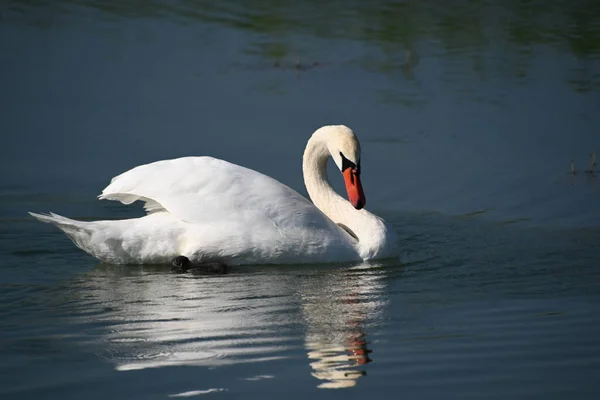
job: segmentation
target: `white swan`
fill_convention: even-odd
[[[325,126],[314,132],[306,147],[303,158],[303,171],[306,188],[314,204],[287,186],[258,172],[211,157],[189,157],[160,161],[136,167],[112,179],[99,198],[130,204],[138,200],[145,202],[146,216],[132,219],[85,222],[73,220],[52,213],[48,215],[29,213],[40,221],[54,224],[66,233],[78,247],[103,262],[115,264],[155,264],[170,263],[175,257],[183,255],[193,263],[216,261],[232,265],[340,262],[386,258],[394,255],[395,235],[380,218],[364,209],[365,199],[360,180],[360,146],[354,132],[346,126]],[[326,166],[330,155],[344,176],[349,201],[342,198],[331,188],[326,175]]]

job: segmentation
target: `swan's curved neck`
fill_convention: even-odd
[[[384,222],[378,217],[364,209],[357,210],[345,199],[335,192],[328,181],[326,169],[330,153],[326,143],[326,139],[317,131],[308,142],[303,157],[303,172],[305,184],[310,198],[317,207],[335,223],[346,226],[357,236],[358,240],[354,245],[362,258],[367,259],[377,256],[386,245],[387,233],[387,228]]]

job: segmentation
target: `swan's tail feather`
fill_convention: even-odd
[[[93,247],[91,239],[93,232],[91,228],[92,222],[79,221],[67,218],[54,213],[42,214],[29,212],[30,215],[40,221],[40,222],[53,224],[63,231],[74,243],[78,247],[90,255],[97,257],[97,253]]]
[[[83,230],[86,222],[78,221],[67,218],[51,212],[47,214],[29,212],[29,214],[41,222],[47,223],[51,223],[57,226],[62,229],[63,226],[68,227],[77,227]]]
[[[169,264],[175,256],[182,255],[178,238],[188,226],[167,213],[156,213],[140,218],[121,220],[79,221],[64,217],[53,213],[46,214],[30,213],[31,216],[42,222],[54,225],[64,232],[73,242],[77,247],[101,261],[110,264],[140,264],[144,263],[155,264],[160,263]]]

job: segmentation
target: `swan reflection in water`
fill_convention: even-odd
[[[98,354],[114,364],[119,371],[176,366],[198,366],[215,367],[243,363],[255,363],[297,356],[298,351],[302,346],[320,388],[340,388],[354,386],[359,378],[366,373],[364,369],[371,360],[366,329],[378,323],[386,303],[384,299],[384,269],[378,263],[349,267],[238,267],[227,276],[200,276],[172,275],[160,268],[100,266],[84,276],[77,284],[79,314],[73,317],[73,323],[93,325],[91,340]]]
[[[302,297],[301,308],[306,327],[305,344],[312,369],[312,375],[322,381],[317,387],[324,388],[341,388],[354,386],[359,378],[366,374],[365,365],[371,361],[366,329],[379,321],[386,303],[383,299],[384,284],[383,279],[384,270],[377,265],[363,265],[340,271],[305,282],[299,291]]]

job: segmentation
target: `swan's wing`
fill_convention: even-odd
[[[187,157],[177,159],[160,161],[136,167],[112,179],[111,183],[105,188],[99,198],[119,201],[125,204],[130,204],[138,200],[144,201],[147,212],[167,211],[182,220],[194,223],[222,223],[228,221],[254,228],[260,229],[262,224],[269,224],[282,229],[299,226],[331,229],[332,222],[309,201],[292,189],[267,176],[252,170],[221,160],[210,157]]]

